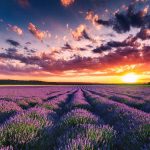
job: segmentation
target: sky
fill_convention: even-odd
[[[79,82],[114,83],[118,83],[122,82],[121,77],[129,73],[133,73],[139,76],[138,82],[146,83],[150,81],[150,42],[149,44],[150,36],[150,0],[41,0],[1,0],[0,5],[0,79],[37,80],[55,82]]]

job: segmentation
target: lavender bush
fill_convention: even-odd
[[[113,146],[115,139],[116,132],[110,127],[105,125],[101,126],[88,124],[83,124],[85,125],[79,125],[75,127],[72,127],[70,130],[66,131],[66,133],[58,139],[58,144],[57,149],[61,150],[74,149],[84,149],[82,150],[91,149],[108,149],[113,148]]]

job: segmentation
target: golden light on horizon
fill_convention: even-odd
[[[133,73],[129,73],[123,76],[122,77],[122,81],[125,83],[136,83],[137,82],[139,77],[138,76],[137,74]]]

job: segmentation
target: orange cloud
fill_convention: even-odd
[[[72,31],[72,35],[74,39],[78,41],[82,39],[83,38],[90,40],[91,40],[91,39],[87,33],[86,30],[86,26],[82,24],[78,26],[75,31]]]
[[[95,15],[93,11],[88,11],[86,14],[86,15],[85,19],[90,21],[94,26],[99,19],[99,17],[96,13]]]
[[[149,5],[147,5],[141,12],[141,16],[143,17],[147,15],[149,10]]]
[[[43,41],[45,38],[50,37],[50,33],[47,32],[49,31],[40,31],[33,23],[29,23],[28,28],[29,31],[39,40]]]
[[[10,30],[18,34],[19,35],[23,35],[23,30],[19,27],[15,25],[16,26],[13,26],[9,24],[8,23],[8,28],[9,26]]]
[[[74,0],[61,0],[62,5],[66,7],[67,7],[71,5],[76,1]]]

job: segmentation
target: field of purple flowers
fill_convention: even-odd
[[[34,87],[30,86],[26,87],[21,86],[5,87],[0,87],[0,150],[75,150],[150,150],[150,87],[142,86],[100,85],[102,86],[38,86]]]

